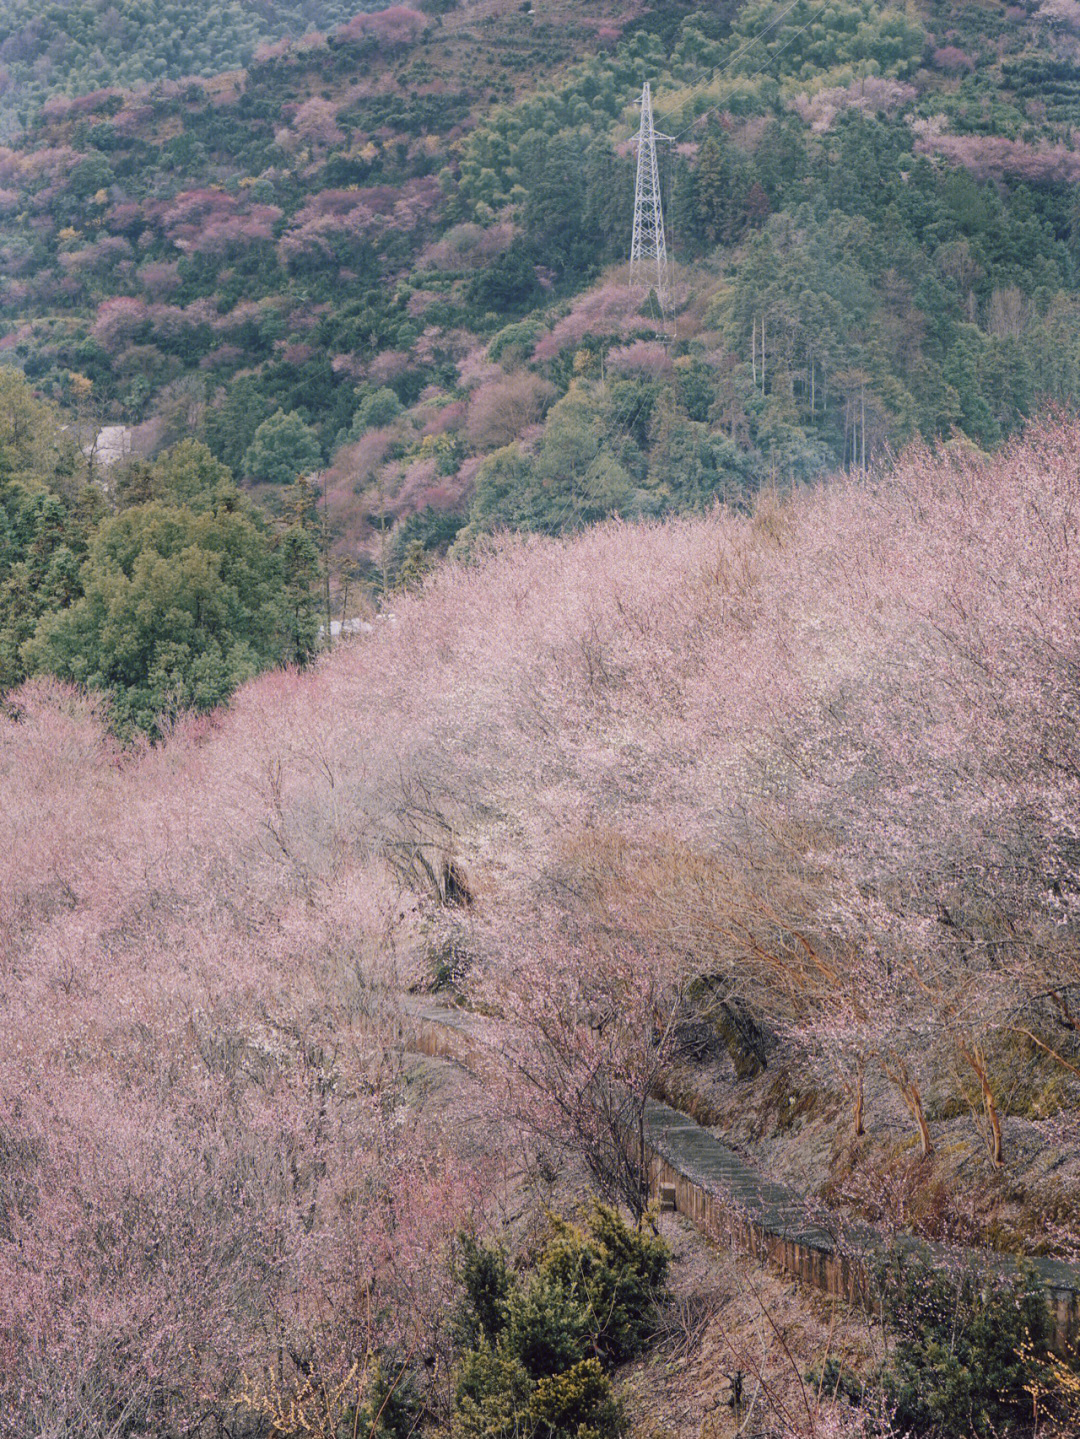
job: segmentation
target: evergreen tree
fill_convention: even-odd
[[[240,682],[281,658],[282,594],[293,600],[265,525],[234,496],[224,496],[219,503],[200,512],[155,501],[128,509],[98,525],[77,578],[81,592],[66,608],[45,610],[19,652],[27,671],[47,671],[112,693],[115,718],[122,730],[156,730],[159,719],[187,708],[208,709],[222,702]],[[51,574],[54,586],[71,585],[71,564],[61,548],[54,552]]]
[[[715,127],[709,132],[701,148],[694,176],[694,219],[707,244],[731,243],[737,238],[744,216],[739,205],[746,187]]]
[[[251,444],[258,426],[266,419],[271,408],[253,375],[241,375],[232,382],[221,405],[208,410],[204,424],[208,443],[213,453],[235,474],[239,475],[242,471],[245,453]]]
[[[317,438],[298,413],[279,410],[258,426],[242,461],[243,472],[256,480],[279,485],[287,485],[310,473],[320,465],[322,456]]]
[[[302,524],[291,524],[279,538],[277,554],[281,579],[280,606],[283,659],[298,665],[305,665],[314,654],[318,635],[318,589],[321,573],[319,549],[310,531]]]

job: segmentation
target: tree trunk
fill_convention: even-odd
[[[929,1157],[933,1152],[934,1147],[925,1115],[918,1086],[912,1081],[907,1092],[907,1100],[909,1109],[915,1119],[919,1132],[922,1158]]]
[[[637,1180],[638,1204],[635,1219],[639,1229],[648,1206],[648,1185],[646,1163],[644,1109],[640,1108],[638,1112],[638,1169]]]
[[[915,1123],[918,1131],[922,1158],[927,1158],[933,1153],[934,1147],[917,1082],[910,1074],[905,1062],[892,1050],[888,1060],[882,1063],[887,1075],[897,1088],[908,1111]]]
[[[762,318],[761,337],[761,392],[764,397],[766,390],[766,322],[764,314]]]
[[[987,1146],[994,1168],[1003,1167],[1003,1141],[1000,1118],[983,1053],[978,1044],[970,1044],[962,1038],[957,1041],[960,1053],[973,1071],[979,1083],[989,1131],[986,1137]]]
[[[864,1062],[860,1059],[857,1070],[854,1109],[854,1125],[856,1138],[861,1137],[865,1134],[864,1121]]]

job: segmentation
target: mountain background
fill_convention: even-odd
[[[17,4],[0,19],[0,348],[10,393],[51,412],[51,438],[35,459],[8,459],[24,499],[8,491],[6,556],[0,565],[0,684],[42,668],[123,688],[108,666],[79,671],[57,615],[86,599],[81,572],[104,510],[184,498],[148,469],[182,441],[202,445],[199,488],[229,477],[274,530],[300,527],[294,582],[310,585],[324,619],[382,600],[449,550],[463,556],[498,528],[559,532],[614,513],[629,519],[752,501],[756,492],[886,460],[917,437],[995,448],[1047,401],[1070,406],[1080,389],[1079,8],[1074,2],[880,5],[860,0],[695,7],[467,0],[359,11],[337,3],[241,5]],[[674,278],[674,317],[626,284],[638,94],[652,81],[658,128],[677,138],[661,155]],[[237,674],[312,647],[315,601],[269,647],[239,635],[251,653]],[[51,492],[52,528],[22,514],[28,481]],[[121,465],[97,437],[106,428],[127,456]],[[86,482],[104,478],[108,499],[86,499]]]

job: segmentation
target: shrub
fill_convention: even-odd
[[[485,1343],[465,1356],[459,1368],[451,1430],[452,1439],[527,1439],[531,1435],[548,1439],[612,1439],[622,1431],[621,1413],[609,1380],[596,1357],[581,1360],[558,1372],[533,1381],[521,1362],[501,1346],[493,1349]]]
[[[364,1435],[368,1439],[411,1439],[423,1415],[423,1407],[405,1370],[394,1364],[385,1364],[378,1355],[369,1355],[363,1364],[354,1362],[344,1377],[336,1382],[327,1379],[314,1365],[296,1384],[285,1388],[246,1379],[236,1399],[237,1407],[243,1415],[263,1421],[271,1433],[289,1439],[340,1439],[352,1435]]]
[[[457,1370],[452,1431],[455,1439],[486,1439],[535,1434],[550,1439],[605,1439],[621,1432],[622,1420],[606,1370],[640,1352],[651,1333],[655,1306],[665,1284],[669,1255],[663,1239],[630,1226],[615,1209],[595,1202],[580,1226],[553,1217],[550,1236],[532,1274],[522,1281],[511,1274],[502,1250],[479,1245],[469,1236],[461,1238],[455,1271],[464,1291],[458,1331],[470,1345]]]
[[[541,292],[534,261],[528,250],[521,241],[514,241],[506,252],[487,267],[476,274],[469,283],[466,292],[467,300],[477,315],[490,311],[499,314],[512,314],[527,309],[535,303]]]
[[[883,1377],[885,1390],[894,1409],[898,1429],[929,1436],[977,1435],[996,1439],[1019,1430],[1031,1416],[1033,1390],[1039,1386],[1049,1332],[1049,1311],[1038,1281],[1028,1268],[1009,1276],[991,1276],[969,1267],[954,1272],[931,1266],[929,1262],[897,1256],[889,1264],[883,1284],[885,1318],[895,1337],[895,1346]]]
[[[544,1435],[568,1434],[583,1439],[618,1434],[622,1428],[620,1411],[608,1379],[596,1358],[589,1358],[578,1363],[562,1373],[538,1381],[529,1403],[528,1415],[537,1432]]]
[[[596,1329],[586,1297],[574,1282],[567,1283],[548,1273],[540,1272],[530,1282],[511,1291],[506,1302],[506,1322],[500,1338],[503,1350],[513,1355],[533,1381],[568,1370],[588,1349]]]
[[[595,1202],[588,1216],[586,1229],[557,1218],[552,1221],[553,1232],[540,1266],[542,1273],[568,1287],[577,1286],[584,1295],[592,1322],[590,1338],[607,1363],[617,1364],[635,1357],[644,1347],[652,1330],[656,1300],[665,1287],[670,1251],[662,1239],[644,1228],[631,1228],[614,1208]]]
[[[402,405],[395,392],[389,388],[383,387],[367,395],[360,404],[355,414],[350,432],[350,438],[356,439],[369,429],[381,428],[392,423],[402,413]]]
[[[477,1348],[466,1353],[458,1367],[451,1431],[453,1439],[518,1439],[523,1427],[522,1421],[534,1387],[520,1362],[501,1348],[493,1349],[485,1340]]]
[[[505,359],[521,363],[530,355],[541,332],[540,322],[536,320],[525,320],[504,326],[495,336],[488,347],[489,358],[496,363]]]
[[[506,1302],[512,1287],[513,1279],[508,1267],[505,1254],[501,1249],[479,1244],[471,1234],[465,1234],[460,1237],[453,1267],[454,1276],[463,1287],[464,1294],[457,1325],[459,1336],[464,1344],[471,1348],[483,1341],[494,1343],[506,1325]]]
[[[298,413],[279,409],[256,429],[252,442],[244,454],[242,465],[245,474],[263,482],[286,485],[308,475],[320,465],[322,456],[317,438]]]

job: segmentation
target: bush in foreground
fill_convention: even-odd
[[[1033,1397],[1041,1387],[1050,1328],[1048,1306],[1039,1280],[1028,1270],[1009,1276],[994,1276],[967,1266],[952,1272],[931,1266],[928,1262],[895,1258],[888,1272],[884,1287],[886,1323],[894,1336],[894,1347],[883,1377],[885,1391],[895,1410],[897,1426],[919,1435],[976,1435],[984,1439],[1027,1431],[1033,1411]]]
[[[457,1271],[465,1292],[460,1323],[462,1332],[476,1338],[458,1366],[453,1421],[454,1439],[535,1434],[551,1439],[604,1439],[622,1432],[621,1414],[607,1374],[614,1365],[640,1354],[652,1331],[656,1305],[663,1293],[669,1259],[666,1243],[642,1227],[632,1228],[614,1208],[595,1202],[580,1226],[557,1218],[535,1268],[525,1280],[514,1277],[500,1252],[464,1239]]]

